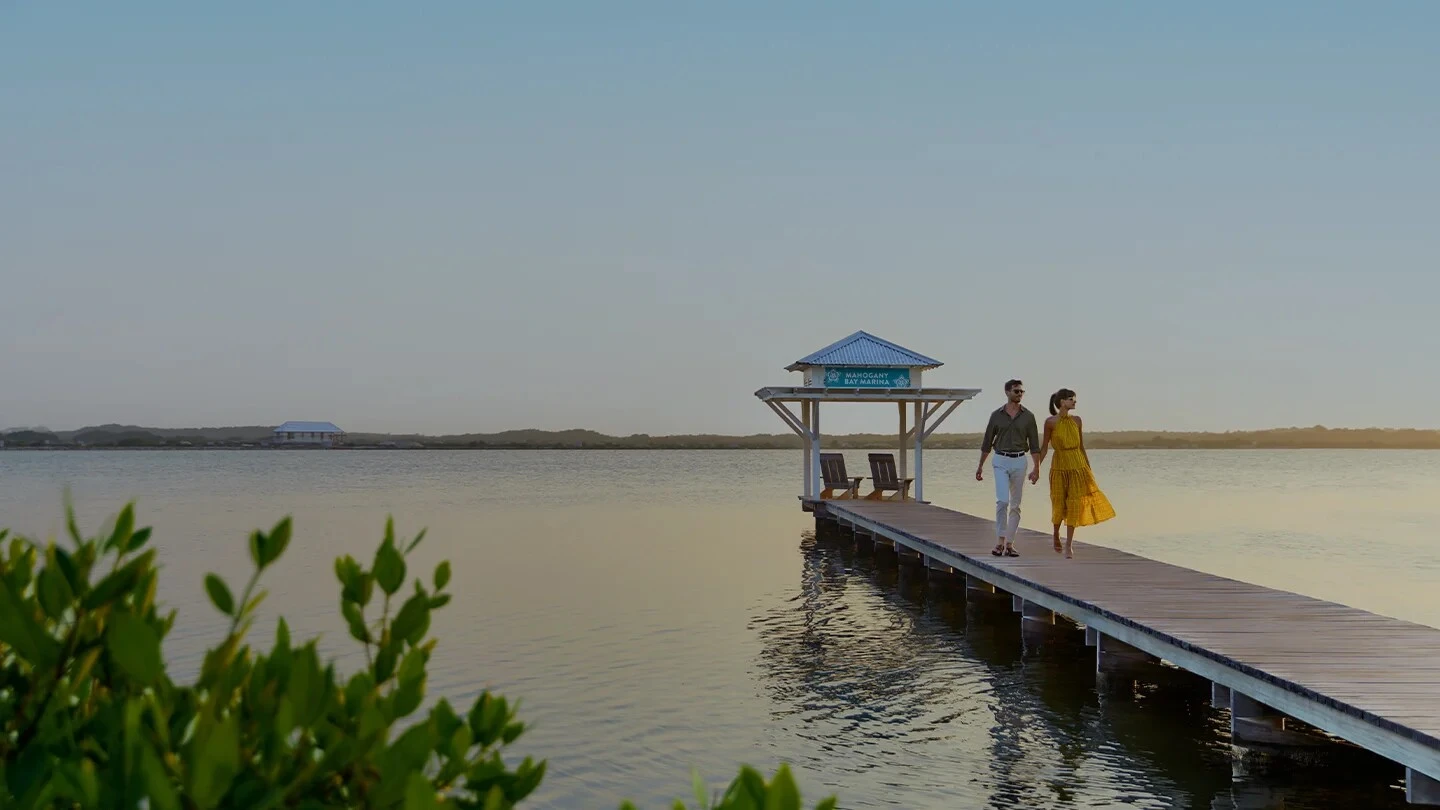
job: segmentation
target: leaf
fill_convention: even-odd
[[[222,578],[212,572],[205,576],[204,586],[213,605],[224,615],[233,616],[235,602],[232,593]]]
[[[207,650],[202,667],[199,685],[206,687],[212,687],[220,681],[233,662],[241,642],[240,634],[232,634],[226,638],[225,642],[219,647],[211,650]]]
[[[238,771],[239,761],[239,732],[236,718],[232,715],[216,721],[207,714],[202,715],[193,746],[190,779],[190,797],[201,810],[214,807],[225,793]]]
[[[51,565],[41,570],[36,583],[37,597],[47,616],[55,620],[59,620],[73,601],[73,594],[64,576],[56,565]]]
[[[380,546],[377,552],[374,564],[374,572],[376,580],[384,592],[388,595],[392,595],[398,591],[404,581],[406,573],[406,564],[403,557],[391,542],[387,541]]]
[[[102,651],[101,647],[97,645],[81,653],[77,652],[69,677],[72,684],[81,684],[89,678],[92,670]]]
[[[697,767],[692,769],[692,787],[697,803],[697,808],[704,809],[709,803],[709,791]]]
[[[451,563],[447,560],[441,562],[437,567],[435,571],[433,580],[436,591],[442,590],[451,578]]]
[[[834,795],[823,800],[816,805],[815,810],[835,810],[838,804],[838,799]]]
[[[52,544],[47,549],[47,561],[58,569],[65,579],[73,598],[73,594],[82,593],[88,588],[88,584],[81,575],[72,556],[61,548]]]
[[[498,740],[509,717],[508,707],[504,697],[492,695],[488,692],[482,692],[469,713],[468,722],[475,740],[483,747],[488,747]]]
[[[343,557],[336,557],[334,565],[334,569],[337,579],[342,586],[348,588],[351,581],[351,567],[356,563],[348,554]]]
[[[290,735],[296,726],[296,713],[293,703],[287,695],[280,699],[276,708],[273,721],[272,730],[277,740],[283,740]]]
[[[421,769],[429,758],[434,746],[433,730],[427,723],[417,723],[409,728],[395,741],[387,755],[386,759],[404,766],[396,773],[407,773]]]
[[[63,498],[64,508],[66,515],[66,522],[68,534],[77,547],[83,546],[85,541],[79,529],[74,510],[72,494],[68,486],[64,490]]]
[[[430,599],[429,603],[429,607],[432,611],[443,607],[449,603],[452,598],[450,594],[440,594]]]
[[[429,614],[429,598],[422,595],[416,595],[408,599],[404,604],[391,625],[392,638],[407,641],[413,645],[418,642],[428,628]]]
[[[123,553],[126,549],[132,535],[134,527],[134,502],[132,501],[125,506],[117,518],[114,529],[110,537],[103,546],[107,550],[118,550]]]
[[[547,762],[543,760],[537,764],[533,763],[532,758],[528,757],[515,769],[515,782],[511,789],[511,796],[517,802],[529,795],[538,787],[543,780],[547,766]]]
[[[45,751],[45,747],[39,740],[35,740],[25,747],[13,761],[5,763],[4,776],[10,792],[16,798],[22,798],[47,773],[50,758]]]
[[[268,543],[268,537],[262,532],[255,530],[249,535],[249,549],[252,562],[257,569],[263,569],[262,561],[265,557]]]
[[[292,535],[292,519],[288,516],[277,523],[268,536],[268,540],[264,547],[264,554],[260,563],[261,568],[267,567],[279,559],[288,546]]]
[[[468,726],[461,725],[454,729],[448,738],[449,751],[454,758],[465,758],[473,743],[473,738]]]
[[[452,736],[458,728],[462,727],[463,723],[455,712],[453,707],[447,699],[442,697],[431,710],[430,717],[435,724],[438,732],[442,738]]]
[[[106,633],[106,644],[112,660],[130,677],[142,685],[148,686],[156,682],[164,671],[159,635],[146,621],[128,612],[118,612],[111,617]]]
[[[19,599],[6,577],[0,577],[0,641],[12,647],[19,656],[38,668],[48,668],[54,664],[60,654],[60,645],[33,617],[33,604]]]
[[[151,549],[102,579],[95,587],[86,594],[82,601],[82,606],[87,610],[92,610],[110,602],[122,594],[133,589],[144,571],[148,570],[155,556],[155,550]]]
[[[180,799],[158,756],[152,748],[147,746],[141,750],[140,769],[147,788],[150,806],[154,810],[180,810]]]
[[[397,641],[383,646],[377,654],[374,662],[375,678],[378,683],[383,683],[389,680],[394,673],[400,645]]]
[[[505,745],[510,745],[523,734],[525,727],[525,723],[517,723],[508,724],[504,729],[501,735],[501,742]]]
[[[396,718],[405,717],[415,711],[423,701],[425,690],[425,675],[422,662],[418,675],[411,675],[405,671],[413,656],[419,655],[418,651],[412,651],[407,657],[405,663],[402,667],[402,673],[399,685],[394,694],[393,713]]]
[[[349,601],[343,601],[341,606],[343,615],[349,626],[350,633],[354,639],[367,644],[371,639],[369,631],[365,624],[364,618],[360,608],[356,603]]]
[[[151,570],[142,574],[141,580],[138,591],[140,595],[139,600],[134,603],[136,611],[143,615],[148,614],[154,604],[158,586],[158,571]]]
[[[787,764],[782,763],[779,767],[769,786],[763,810],[801,810],[799,791]]]
[[[152,527],[144,527],[136,531],[131,535],[125,548],[124,552],[128,553],[136,551],[145,545],[151,537]]]
[[[422,529],[411,542],[405,550],[405,554],[408,555],[415,550],[425,537],[427,532],[427,529]]]
[[[71,799],[82,807],[93,807],[98,805],[99,790],[93,762],[87,758],[77,760],[61,760],[56,763],[54,781],[59,789],[58,793],[60,797]]]
[[[287,695],[296,712],[296,720],[302,724],[307,725],[319,716],[324,707],[320,705],[323,686],[321,682],[321,672],[317,655],[313,643],[296,651],[291,663],[291,669],[287,689]]]
[[[763,776],[751,766],[742,766],[741,770],[735,781],[735,785],[741,793],[749,798],[756,810],[762,809],[767,791]]]
[[[429,780],[421,773],[415,772],[410,775],[406,786],[404,810],[438,810],[441,806],[437,799],[437,792]]]

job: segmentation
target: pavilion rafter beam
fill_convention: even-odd
[[[922,437],[927,440],[941,423],[962,404],[964,400],[958,400],[951,403],[948,409],[939,415],[933,422],[929,423]]]
[[[796,415],[792,412],[782,403],[771,400],[768,400],[764,403],[771,408],[795,433],[803,438],[809,438],[810,432]]]

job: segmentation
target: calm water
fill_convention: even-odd
[[[402,452],[190,452],[0,452],[0,524],[38,535],[61,530],[61,488],[71,487],[86,527],[94,529],[133,496],[165,552],[162,597],[181,612],[165,651],[181,670],[192,671],[222,627],[204,599],[200,578],[213,569],[238,582],[248,567],[244,535],[290,513],[298,532],[282,567],[270,577],[264,637],[281,611],[298,634],[320,634],[345,667],[359,660],[339,620],[332,559],[343,552],[369,557],[388,513],[405,535],[430,527],[417,559],[426,572],[442,557],[454,561],[456,598],[432,625],[441,641],[433,662],[431,693],[466,702],[486,685],[524,699],[523,716],[534,724],[515,751],[550,759],[550,773],[534,807],[614,807],[626,796],[654,809],[688,792],[690,766],[721,784],[743,760],[771,770],[782,759],[793,763],[811,800],[836,790],[844,807],[1086,807],[1299,808],[1404,806],[1392,786],[1322,787],[1276,776],[1233,775],[1221,718],[1184,690],[1159,690],[1124,699],[1097,696],[1084,650],[1025,649],[1013,614],[987,612],[814,537],[794,498],[801,468],[799,452]],[[1091,455],[1120,518],[1078,538],[1440,627],[1440,551],[1432,530],[1440,520],[1440,452],[1111,451]],[[989,515],[994,490],[972,480],[975,452],[928,453],[927,497],[942,504]],[[1047,529],[1046,486],[1028,487],[1026,527]]]

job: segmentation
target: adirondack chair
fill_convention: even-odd
[[[908,477],[902,480],[898,477],[896,461],[892,453],[871,453],[868,457],[875,489],[864,497],[868,500],[896,500],[905,501],[910,500],[909,489],[914,480]],[[886,495],[887,491],[895,494]]]
[[[859,499],[858,489],[863,477],[847,477],[843,453],[820,453],[820,464],[824,488],[820,495],[820,499]]]

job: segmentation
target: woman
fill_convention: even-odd
[[[1043,462],[1052,444],[1056,450],[1049,477],[1051,497],[1054,548],[1057,553],[1063,552],[1068,559],[1073,557],[1072,545],[1076,527],[1097,524],[1115,517],[1115,510],[1095,482],[1083,444],[1081,418],[1070,414],[1076,404],[1075,391],[1061,388],[1050,399],[1049,410],[1052,415],[1045,422],[1040,458]],[[1066,523],[1067,532],[1063,550],[1060,539],[1060,524]]]

